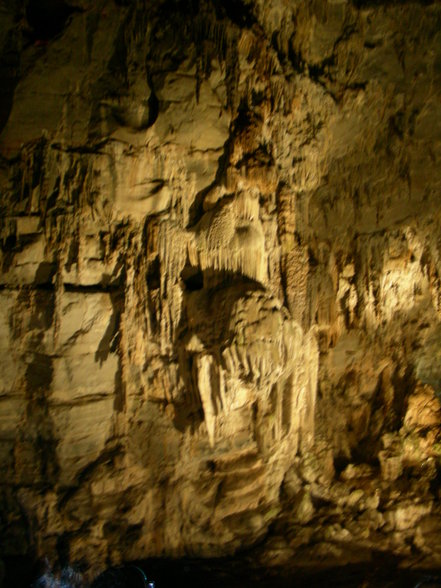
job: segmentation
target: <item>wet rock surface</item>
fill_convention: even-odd
[[[78,0],[40,3],[9,0],[0,9],[0,70],[5,81],[0,92],[0,468],[0,549],[6,561],[28,555],[81,564],[88,580],[109,565],[155,557],[227,557],[255,547],[258,566],[283,570],[366,565],[377,552],[416,570],[441,567],[440,249],[441,131],[441,5],[436,2],[210,2],[123,2]]]

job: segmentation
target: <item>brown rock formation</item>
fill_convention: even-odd
[[[55,558],[61,546],[71,562],[85,562],[91,571],[107,564],[156,556],[221,556],[258,544],[264,565],[338,565],[365,560],[375,550],[401,557],[409,566],[441,566],[440,460],[441,256],[441,4],[434,2],[231,0],[156,1],[72,0],[68,3],[8,0],[0,11],[1,89],[0,181],[1,205],[0,377],[1,551],[5,557],[28,553]]]

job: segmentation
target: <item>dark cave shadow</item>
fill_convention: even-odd
[[[232,556],[213,558],[185,557],[181,558],[161,557],[124,562],[119,568],[107,568],[121,570],[118,577],[129,581],[136,577],[132,568],[137,565],[150,581],[155,581],[155,588],[173,588],[180,587],[205,588],[209,586],[213,588],[357,588],[361,586],[367,588],[414,588],[418,582],[430,578],[441,585],[441,569],[406,569],[403,565],[406,561],[393,555],[374,551],[370,562],[340,566],[294,567],[289,569],[265,567],[256,563],[255,548]],[[24,556],[10,556],[4,558],[5,573],[3,585],[18,588],[28,588],[40,577],[42,566],[41,560],[33,554]],[[99,585],[96,577],[90,586]]]
[[[13,100],[15,89],[20,79],[11,72],[11,66],[5,66],[2,62],[0,65],[0,78],[2,81],[0,92],[0,136],[9,119],[13,104]],[[18,61],[17,66],[18,68]]]
[[[21,43],[38,45],[43,47],[52,39],[62,34],[65,29],[69,24],[71,16],[76,12],[83,12],[83,9],[69,5],[61,0],[28,0],[23,15],[26,21],[25,30],[19,31],[17,23],[7,34],[0,58],[0,136],[8,121],[12,109],[15,90],[20,78],[19,74],[21,61],[20,50]],[[18,22],[20,10],[14,16],[14,20]]]
[[[48,41],[61,34],[69,23],[70,17],[76,12],[84,12],[80,8],[70,5],[62,0],[28,0],[25,11],[25,15],[30,28],[28,35],[31,42],[44,41]]]
[[[438,0],[352,0],[352,4],[359,9],[367,8],[385,6],[383,7],[393,6],[397,6],[411,4],[419,4],[425,6],[436,4]]]
[[[194,588],[204,588],[209,585],[215,588],[268,588],[359,588],[388,587],[413,588],[417,583],[425,578],[430,577],[441,583],[441,570],[407,569],[403,566],[405,560],[394,555],[380,552],[372,552],[370,562],[337,566],[314,565],[298,567],[292,566],[269,568],[255,562],[263,559],[256,554],[257,547],[228,557],[210,558],[184,558],[180,559],[162,558],[150,558],[139,562],[149,579],[152,578],[156,583],[157,588],[177,586],[190,586]]]

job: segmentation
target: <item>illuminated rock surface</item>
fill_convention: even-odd
[[[267,567],[333,567],[369,561],[378,551],[418,569],[441,567],[441,409],[437,397],[441,392],[441,7],[440,3],[258,0],[141,2],[74,0],[70,3],[9,0],[0,10],[1,86],[0,182],[1,232],[0,315],[0,494],[1,552],[5,559],[27,555],[81,562],[91,576],[109,564],[155,557],[219,557],[257,546],[255,563]]]

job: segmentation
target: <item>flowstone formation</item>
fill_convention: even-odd
[[[255,561],[268,566],[332,566],[368,560],[376,550],[401,558],[407,566],[441,566],[441,411],[438,396],[441,391],[441,244],[439,200],[441,185],[441,5],[436,2],[229,0],[158,1],[62,0],[8,0],[0,10],[2,84],[0,151],[1,230],[0,373],[1,552],[4,558],[28,554],[66,561],[97,571],[110,564],[159,556],[221,556],[259,545]]]

